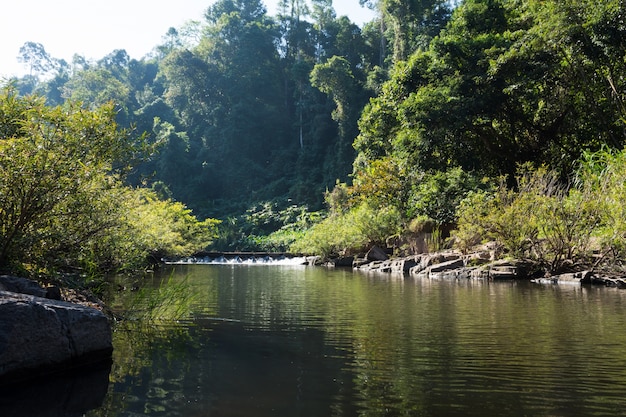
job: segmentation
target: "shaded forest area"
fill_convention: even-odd
[[[118,124],[149,133],[148,141],[159,149],[127,176],[132,185],[149,187],[162,198],[183,202],[201,218],[221,218],[220,234],[213,244],[216,249],[286,249],[333,255],[355,252],[379,242],[409,251],[412,237],[426,230],[443,231],[461,225],[463,246],[481,242],[480,236],[499,239],[487,221],[472,233],[468,218],[488,219],[494,197],[525,188],[519,184],[542,183],[534,192],[559,200],[564,208],[572,190],[581,184],[581,169],[600,175],[608,162],[617,160],[626,140],[626,7],[622,0],[467,0],[463,1],[419,0],[362,0],[362,5],[376,9],[379,17],[361,27],[334,12],[331,0],[283,0],[278,14],[270,17],[260,0],[220,0],[208,8],[203,19],[169,30],[151,54],[137,61],[120,49],[93,63],[77,55],[70,64],[50,57],[41,44],[26,43],[20,57],[31,68],[30,75],[12,81],[21,94],[42,94],[51,106],[70,100],[94,107],[113,100]],[[536,224],[516,243],[530,254],[544,244],[546,231]],[[605,165],[590,170],[591,161],[604,160]],[[511,207],[511,196],[498,207]],[[467,207],[483,210],[473,216]],[[619,253],[615,239],[608,246]],[[602,222],[587,224],[592,230]]]
[[[122,126],[134,125],[139,132],[149,132],[151,140],[162,144],[156,157],[137,168],[133,178],[136,183],[147,182],[164,194],[184,202],[201,216],[222,217],[244,211],[257,202],[289,199],[317,210],[322,207],[324,190],[334,186],[337,179],[347,181],[355,155],[352,143],[357,133],[357,121],[361,110],[375,91],[368,79],[381,61],[379,26],[373,24],[363,30],[345,17],[336,17],[331,0],[283,1],[279,16],[269,16],[260,0],[222,0],[209,7],[202,21],[191,21],[184,27],[170,29],[150,55],[139,60],[130,58],[124,50],[117,50],[95,62],[89,62],[77,55],[70,64],[48,56],[42,44],[26,44],[21,59],[32,68],[31,75],[18,80],[20,92],[43,94],[51,106],[68,100],[81,101],[95,107],[113,99],[118,113],[117,122]]]

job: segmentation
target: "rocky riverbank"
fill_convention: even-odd
[[[95,307],[97,303],[86,300],[86,304],[96,304],[93,306],[69,302],[60,300],[62,291],[57,288],[43,288],[33,281],[9,276],[0,276],[0,385],[12,384],[16,381],[28,379],[51,373],[110,360],[112,351],[112,335],[109,320],[101,310]]]
[[[394,258],[389,256],[385,250],[375,247],[362,257],[352,257],[340,259],[333,262],[333,266],[351,266],[356,270],[366,273],[401,274],[411,277],[425,279],[459,279],[498,280],[528,280],[543,284],[588,284],[622,288],[626,288],[626,277],[602,273],[589,270],[584,270],[554,275],[547,275],[529,261],[499,258],[497,251],[488,247],[466,254],[452,250],[433,253],[428,253]]]

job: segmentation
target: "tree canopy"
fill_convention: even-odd
[[[68,102],[63,106],[47,106],[42,98],[34,96],[20,97],[11,86],[0,89],[0,270],[31,268],[33,273],[63,271],[89,270],[93,273],[141,265],[150,254],[177,255],[189,254],[206,246],[213,235],[214,221],[199,222],[179,203],[158,200],[148,192],[124,186],[122,182],[133,162],[146,151],[144,137],[134,137],[129,130],[121,129],[115,121],[115,110],[112,102],[89,110],[75,102]],[[139,225],[149,214],[163,232],[146,239],[152,228]]]
[[[512,185],[518,166],[529,162],[550,167],[566,181],[583,153],[605,148],[622,149],[625,137],[625,8],[621,0],[578,1],[568,0],[361,1],[363,5],[378,10],[378,18],[360,27],[344,16],[337,16],[329,0],[281,1],[277,16],[270,16],[261,0],[219,0],[207,9],[203,20],[168,30],[151,55],[136,60],[120,49],[93,63],[77,55],[71,65],[48,57],[42,45],[25,44],[23,60],[33,66],[33,74],[13,82],[21,94],[34,92],[44,95],[50,104],[80,101],[88,107],[113,99],[116,123],[150,133],[148,141],[161,150],[129,173],[130,183],[152,187],[157,194],[188,204],[201,218],[245,219],[250,209],[269,206],[288,211],[293,204],[313,210],[324,208],[324,193],[339,185],[354,208],[368,202],[393,211],[401,225],[408,225],[413,217],[427,216],[441,223],[455,222],[455,212],[425,200],[434,198],[433,189],[450,191],[449,203],[455,206],[468,190],[483,187],[484,179],[507,175]],[[48,72],[45,81],[37,78],[44,66]]]
[[[617,40],[618,34],[623,34],[622,9],[618,1],[576,2],[495,1],[466,0],[456,8],[449,24],[431,41],[428,49],[418,50],[406,61],[397,64],[379,96],[371,100],[360,121],[360,133],[355,143],[361,164],[388,155],[398,155],[421,169],[443,169],[456,166],[493,175],[513,175],[518,164],[528,162],[548,164],[566,175],[584,150],[596,150],[605,145],[618,148],[624,145],[623,101],[623,43]]]

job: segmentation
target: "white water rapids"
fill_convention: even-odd
[[[210,265],[291,265],[312,265],[315,259],[314,257],[290,257],[282,255],[274,257],[269,255],[258,256],[252,255],[244,255],[228,256],[220,255],[222,256],[212,257],[207,256],[201,257],[190,257],[174,260],[164,260],[165,264],[176,265],[205,264]]]

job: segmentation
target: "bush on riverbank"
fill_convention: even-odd
[[[605,269],[621,271],[626,268],[626,209],[623,203],[626,199],[626,149],[620,152],[604,149],[597,152],[585,152],[569,182],[565,182],[554,172],[545,167],[534,168],[530,163],[519,167],[514,188],[505,177],[496,182],[469,180],[459,181],[463,176],[453,172],[413,177],[416,182],[410,189],[421,191],[412,194],[408,191],[406,201],[394,202],[392,195],[400,195],[394,187],[393,193],[380,194],[391,189],[386,182],[386,188],[377,188],[370,199],[364,192],[355,198],[354,191],[359,188],[340,184],[326,197],[330,207],[330,215],[313,227],[291,247],[294,251],[317,254],[324,257],[360,253],[373,244],[386,244],[393,235],[399,243],[418,237],[412,221],[408,221],[406,213],[416,214],[435,226],[435,230],[445,224],[441,219],[456,226],[448,243],[458,249],[466,251],[476,245],[490,241],[502,250],[504,256],[532,261],[548,273],[555,273],[585,269]],[[440,221],[426,215],[423,207],[441,207],[443,215],[434,210],[429,213]],[[415,205],[415,201],[423,202],[421,206]],[[445,194],[451,188],[455,193]]]
[[[398,233],[400,225],[400,218],[397,210],[391,207],[374,207],[367,203],[363,203],[344,212],[338,213],[332,211],[328,217],[316,224],[299,240],[292,245],[290,250],[295,253],[309,253],[318,255],[324,258],[336,256],[344,256],[357,254],[365,248],[374,244],[384,245],[387,237]]]
[[[119,191],[120,195],[116,207],[116,220],[100,239],[90,242],[89,251],[80,261],[84,269],[88,269],[91,264],[96,272],[103,269],[108,271],[123,270],[134,270],[146,265],[146,261],[159,262],[162,257],[184,257],[205,249],[216,236],[217,220],[211,219],[199,221],[186,206],[181,203],[169,200],[160,200],[152,190],[123,187]]]
[[[455,243],[461,250],[487,240],[495,241],[512,257],[532,259],[540,263],[547,272],[553,273],[582,268],[598,268],[623,269],[626,258],[626,210],[623,203],[626,199],[626,150],[618,152],[605,149],[598,152],[584,154],[569,186],[560,183],[555,173],[543,168],[533,169],[528,166],[522,167],[518,176],[516,190],[508,189],[503,180],[494,193],[480,192],[473,193],[459,205],[458,218],[458,229],[454,234]]]
[[[324,257],[363,253],[373,245],[385,246],[392,239],[399,247],[393,248],[400,254],[425,245],[415,243],[416,239],[428,239],[431,247],[441,247],[442,233],[448,231],[455,222],[457,206],[471,190],[487,189],[491,187],[489,180],[463,170],[457,167],[444,172],[440,171],[423,172],[416,167],[407,167],[394,158],[387,158],[382,161],[375,161],[359,170],[352,186],[342,183],[337,184],[334,189],[326,194],[326,202],[329,208],[329,214],[325,219],[308,230],[290,249],[294,252],[315,254]]]
[[[159,200],[153,192],[124,186],[124,177],[134,162],[150,149],[144,137],[133,138],[131,131],[120,129],[115,121],[115,109],[112,103],[90,110],[75,102],[55,107],[47,106],[42,98],[33,96],[21,97],[8,85],[0,89],[0,270],[36,274],[52,274],[56,272],[70,272],[85,276],[141,266],[149,255],[184,255],[204,248],[215,235],[215,220],[200,222],[180,203]]]

